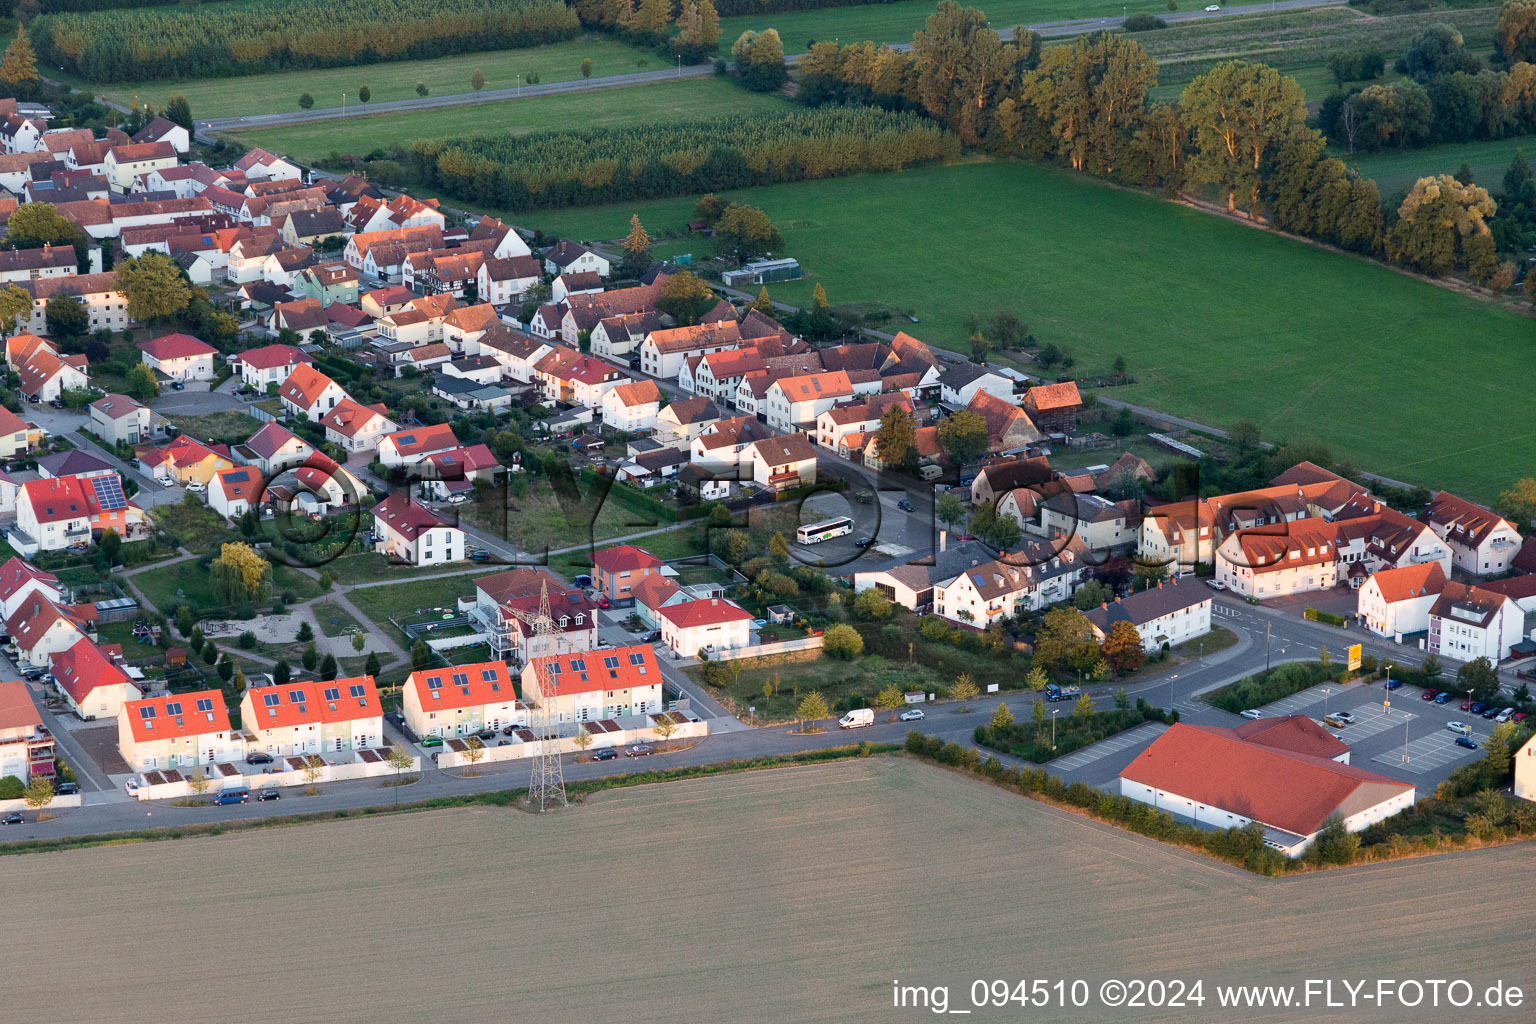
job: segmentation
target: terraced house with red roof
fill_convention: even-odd
[[[117,714],[118,748],[124,760],[135,773],[168,768],[181,768],[235,761],[245,757],[245,746],[239,732],[232,728],[222,693],[217,688],[125,701]]]
[[[208,446],[186,435],[180,435],[161,448],[145,451],[140,454],[141,467],[151,472],[154,479],[163,484],[208,484],[215,473],[234,466],[233,453],[224,445]]]
[[[143,362],[158,374],[168,379],[177,381],[200,380],[211,380],[215,372],[215,363],[218,353],[215,348],[187,334],[172,334],[139,343]]]
[[[25,783],[34,778],[53,778],[56,772],[54,738],[42,728],[41,716],[24,681],[0,681],[0,778],[11,776]]]
[[[556,722],[588,722],[661,712],[665,707],[662,690],[663,678],[652,648],[648,645],[635,645],[605,650],[589,650],[537,658],[527,664],[520,675],[524,700],[550,703]]]
[[[328,681],[312,681],[247,689],[240,702],[241,721],[248,751],[260,751],[276,756],[298,756],[367,749],[384,745],[381,704],[373,677],[365,675]]]
[[[507,665],[500,660],[418,671],[408,676],[402,689],[402,708],[407,725],[416,736],[463,737],[488,729],[499,730],[511,726],[526,726],[529,721],[529,707],[518,699]]]

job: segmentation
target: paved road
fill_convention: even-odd
[[[206,141],[212,133],[306,123],[336,118],[444,108],[490,102],[656,83],[675,79],[708,77],[714,73],[712,65],[705,64],[577,80],[461,94],[448,94],[369,104],[200,120],[197,124],[199,136]],[[1348,0],[1276,0],[1268,5],[1230,6],[1214,12],[1198,10],[1161,14],[1164,21],[1174,23],[1241,16],[1270,10],[1281,11],[1347,4]],[[1027,26],[1047,38],[1074,36],[1097,30],[1121,28],[1123,17],[1060,20]],[[998,30],[1004,40],[1012,39],[1012,27]],[[891,49],[910,51],[910,43],[893,43]],[[789,56],[789,63],[798,63],[804,55]]]

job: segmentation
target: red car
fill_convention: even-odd
[[[1459,706],[1461,710],[1466,711],[1470,710],[1473,702],[1469,697],[1461,702]]]
[[[1427,701],[1431,701],[1437,696],[1437,691],[1430,689],[1426,689],[1421,695],[1421,700]]]
[[[600,596],[597,602],[597,606],[601,609],[611,609],[611,604],[609,600],[606,596]]]

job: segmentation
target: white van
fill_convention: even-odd
[[[874,725],[874,714],[873,709],[856,709],[847,713],[839,720],[839,726],[844,729],[849,729],[870,726]]]

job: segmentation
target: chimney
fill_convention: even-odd
[[[1162,589],[1163,587],[1163,581],[1159,579],[1158,584],[1158,589]]]
[[[1101,602],[1101,610],[1107,610],[1107,602]],[[1118,602],[1118,597],[1117,600]]]

